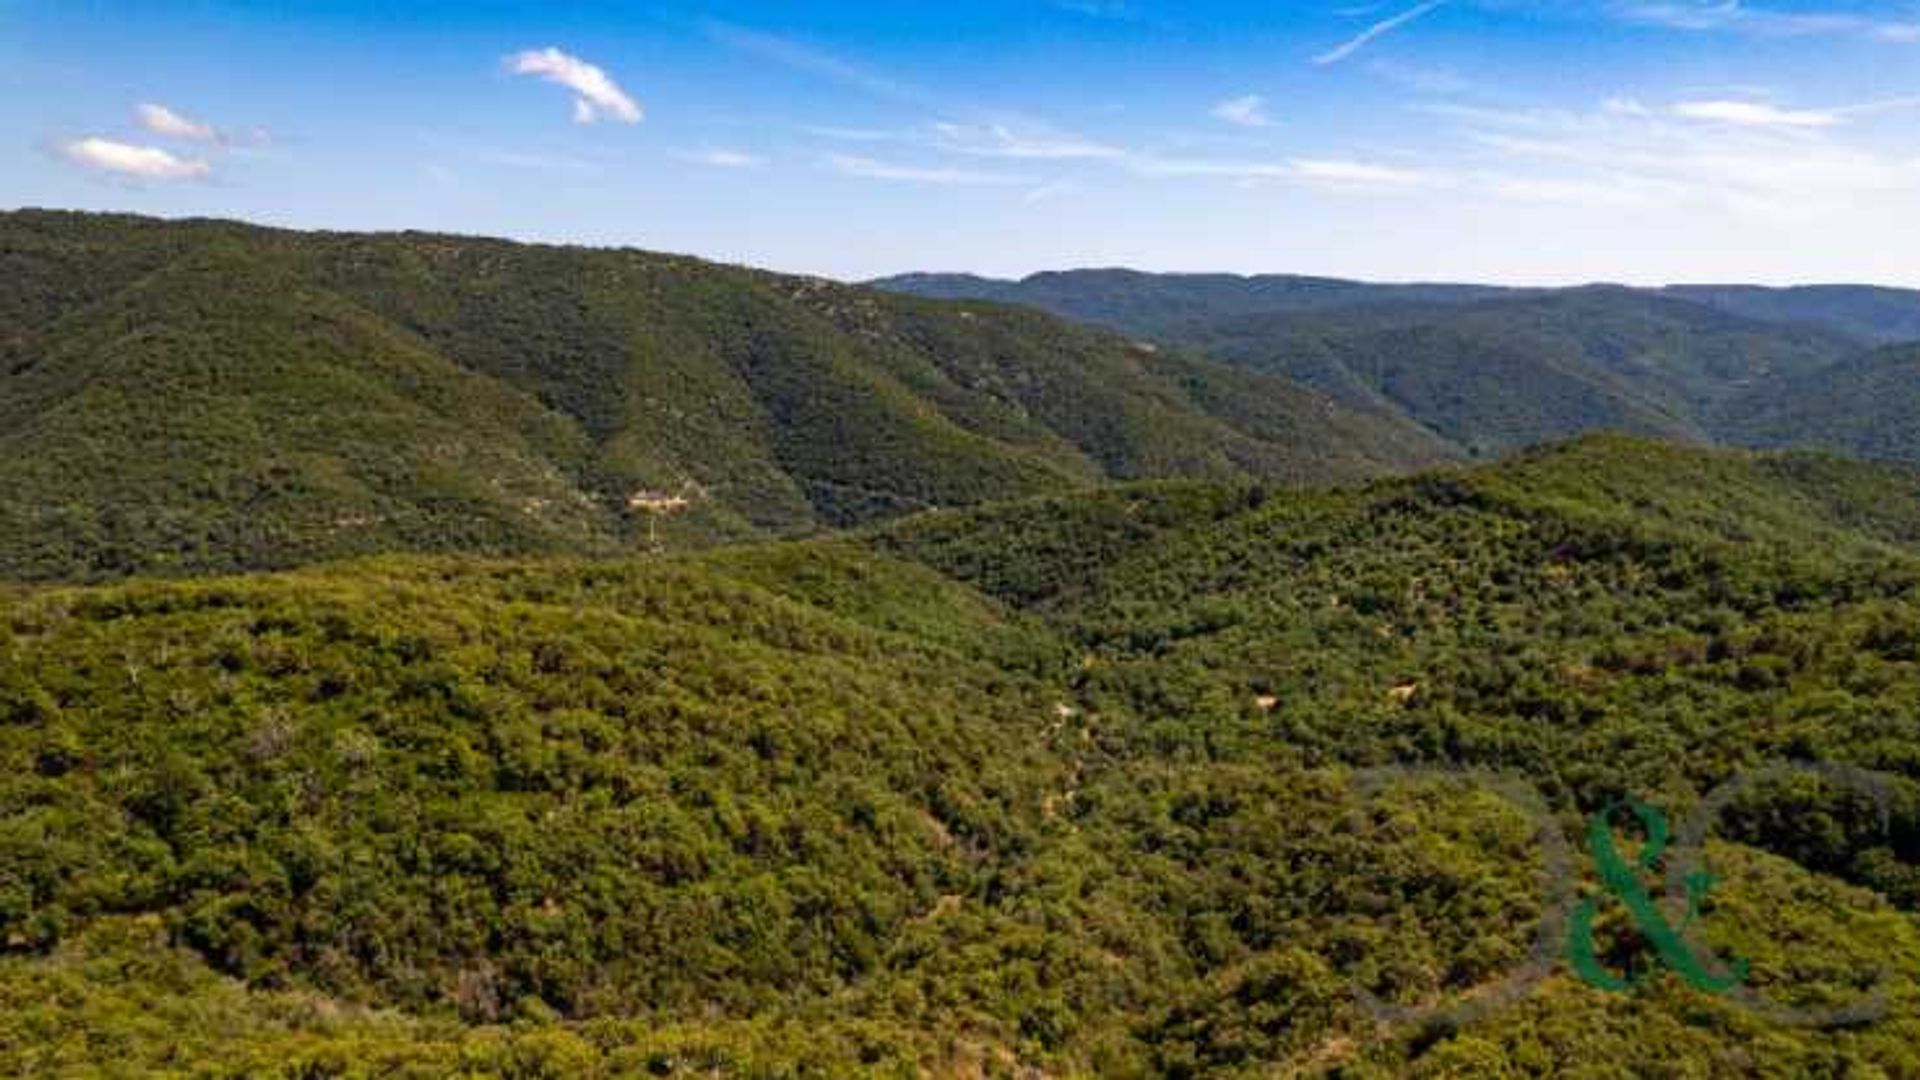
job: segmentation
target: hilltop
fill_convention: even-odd
[[[1221,362],[1298,381],[1352,406],[1387,412],[1419,425],[1462,455],[1487,456],[1595,431],[1621,431],[1687,441],[1759,446],[1805,445],[1917,460],[1889,410],[1858,419],[1799,408],[1793,420],[1768,419],[1826,381],[1846,381],[1848,366],[1877,345],[1920,339],[1920,292],[1850,285],[1776,289],[1730,286],[1680,286],[1651,290],[1601,286],[1565,289],[1507,289],[1441,284],[1386,285],[1293,276],[1155,275],[1114,269],[1041,274],[1016,282],[947,275],[912,275],[875,282],[877,287],[915,295],[1029,305],[1093,325],[1117,328],[1161,343],[1197,348]]]
[[[908,273],[869,282],[882,290],[945,299],[984,299],[1036,307],[1073,319],[1149,337],[1178,337],[1223,319],[1411,304],[1452,304],[1533,297],[1614,287],[1528,288],[1448,283],[1383,283],[1289,274],[1243,275],[1145,272],[1119,268],[1044,271],[1016,280],[949,273]],[[1811,327],[1866,344],[1888,344],[1920,340],[1920,290],[1857,285],[1820,285],[1773,288],[1747,285],[1674,285],[1661,288],[1626,290],[1701,305],[1760,322]]]
[[[244,570],[388,551],[614,554],[648,546],[802,534],[928,509],[1158,477],[1251,478],[1312,485],[1409,470],[1450,456],[1441,442],[1393,414],[1348,407],[1293,384],[1024,311],[988,306],[967,310],[845,286],[636,251],[571,249],[414,233],[375,235],[284,232],[228,223],[23,211],[0,217],[0,576],[37,578]]]
[[[207,1075],[671,1075],[1442,1076],[1569,1071],[1602,1059],[1625,1074],[1748,1075],[1920,1071],[1920,787],[1920,473],[1814,456],[1717,453],[1611,437],[1545,449],[1500,465],[1319,492],[1182,480],[921,514],[845,536],[613,562],[404,557],[225,579],[15,590],[0,617],[0,1071],[51,1074],[110,1057],[130,1074],[193,1066]],[[1708,855],[1716,878],[1698,933],[1716,953],[1748,958],[1756,990],[1784,1004],[1851,1002],[1884,964],[1890,1015],[1850,1029],[1791,1028],[1664,976],[1636,996],[1609,996],[1561,974],[1463,1030],[1383,1029],[1356,1004],[1355,985],[1402,1004],[1462,1001],[1521,961],[1543,912],[1533,822],[1496,796],[1444,780],[1362,791],[1354,770],[1387,763],[1504,769],[1533,781],[1564,830],[1629,791],[1676,813],[1744,766],[1790,757],[1845,762],[1898,774],[1887,832],[1848,794],[1799,784],[1762,790],[1727,813]],[[1609,921],[1601,945],[1614,967],[1651,964],[1633,935]]]

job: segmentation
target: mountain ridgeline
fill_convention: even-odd
[[[250,569],[392,550],[612,554],[652,544],[793,535],[934,508],[1083,488],[1107,481],[1181,476],[1326,483],[1410,470],[1451,456],[1443,442],[1395,413],[1345,406],[1286,381],[1001,306],[972,311],[857,288],[633,251],[565,249],[421,234],[375,236],[284,232],[240,225],[24,211],[0,216],[0,576],[39,578]]]
[[[1487,456],[1596,430],[1616,430],[1682,440],[1759,446],[1808,445],[1906,461],[1920,461],[1920,437],[1888,407],[1854,419],[1824,416],[1804,395],[1859,400],[1898,386],[1902,353],[1870,350],[1920,338],[1920,292],[1849,285],[1781,289],[1699,286],[1644,290],[1600,286],[1552,290],[1426,284],[1386,285],[1289,276],[1162,275],[1096,270],[1040,274],[1015,283],[957,275],[910,275],[873,283],[884,289],[925,296],[1024,304],[1171,345],[1199,348],[1215,359],[1261,373],[1281,375],[1354,407],[1389,412],[1417,423],[1464,455]]]

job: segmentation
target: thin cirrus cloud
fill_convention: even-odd
[[[136,106],[135,112],[140,125],[150,133],[172,138],[206,142],[217,142],[220,136],[211,125],[191,118],[162,104],[154,103],[141,103]]]
[[[1017,128],[1001,123],[971,125],[944,122],[932,124],[924,138],[914,139],[940,150],[971,156],[1052,161],[1113,159],[1125,155],[1121,149],[1076,136],[1037,128]]]
[[[704,148],[706,149],[676,151],[671,155],[677,160],[710,168],[740,170],[757,168],[764,164],[763,158],[745,152],[721,148]]]
[[[1272,122],[1267,112],[1264,99],[1258,95],[1246,95],[1219,102],[1209,111],[1214,118],[1236,126],[1248,128],[1263,128],[1271,126]]]
[[[504,62],[508,72],[535,77],[571,90],[575,94],[573,118],[577,124],[591,125],[604,116],[626,124],[638,124],[643,118],[642,107],[601,68],[555,47],[526,50],[507,57]]]
[[[1427,2],[1371,25],[1355,36],[1335,47],[1314,57],[1314,63],[1319,66],[1329,66],[1337,64],[1360,52],[1379,39],[1430,14],[1446,4],[1448,0],[1429,0]]]
[[[1132,3],[1122,0],[1050,0],[1053,7],[1089,18],[1124,21],[1137,21],[1143,17]]]
[[[707,20],[701,25],[709,38],[736,52],[801,73],[849,87],[874,98],[902,104],[930,105],[934,96],[920,87],[873,72],[841,57],[787,38],[716,20]]]
[[[1500,177],[1488,189],[1536,201],[1577,202],[1592,206],[1711,209],[1777,221],[1843,212],[1867,199],[1893,196],[1917,187],[1913,170],[1868,144],[1847,140],[1844,125],[1708,122],[1676,116],[1674,109],[1656,110],[1627,99],[1616,99],[1590,112],[1544,109],[1506,111],[1444,106],[1429,107],[1428,112],[1463,122],[1482,162],[1494,155]]]
[[[804,125],[799,129],[807,134],[820,138],[843,142],[886,142],[899,140],[901,136],[898,132],[874,128],[854,128],[830,125]]]
[[[1278,181],[1349,190],[1405,190],[1445,185],[1450,178],[1436,172],[1348,159],[1326,158],[1290,158],[1284,161],[1235,161],[1139,156],[1128,163],[1136,174],[1151,177],[1207,177],[1247,182]]]
[[[162,148],[125,143],[100,137],[84,137],[60,146],[61,155],[72,163],[93,170],[127,179],[146,181],[181,181],[205,179],[212,175],[212,168],[206,161],[179,157]]]
[[[895,182],[950,186],[987,186],[1023,184],[1029,182],[1021,178],[1004,174],[954,168],[907,165],[860,156],[843,154],[831,154],[826,157],[828,167],[842,176]]]
[[[1405,190],[1444,184],[1447,177],[1432,171],[1340,158],[1297,157],[1279,161],[1226,160],[1166,155],[1095,141],[1071,133],[1011,128],[1004,125],[936,123],[923,128],[895,131],[825,128],[803,129],[817,137],[839,142],[892,143],[954,156],[1113,167],[1139,177],[1159,179],[1218,179],[1245,183],[1275,181],[1349,190]],[[1020,176],[961,168],[902,164],[850,153],[828,153],[824,159],[833,172],[852,177],[948,185],[1019,185],[1031,182]],[[1029,200],[1043,200],[1073,189],[1065,179],[1033,188]]]
[[[1015,160],[1059,162],[1117,160],[1128,155],[1124,149],[1075,135],[1032,125],[1013,126],[1006,123],[960,123],[943,121],[906,129],[865,129],[815,125],[803,126],[800,130],[817,138],[844,143],[890,143],[913,146],[958,156]]]
[[[1780,10],[1749,5],[1736,0],[1697,2],[1650,1],[1613,4],[1612,12],[1624,21],[1668,29],[1699,32],[1726,31],[1764,37],[1796,37],[1852,35],[1890,43],[1905,44],[1920,42],[1920,23],[1847,12],[1823,12]]]
[[[1141,176],[1178,178],[1185,177],[1208,177],[1247,181],[1285,179],[1292,175],[1290,167],[1283,163],[1230,161],[1193,158],[1173,158],[1150,155],[1139,155],[1129,159],[1128,166],[1131,171]]]
[[[1366,70],[1377,78],[1424,95],[1435,96],[1458,96],[1472,92],[1476,87],[1472,80],[1452,69],[1441,67],[1433,67],[1384,58],[1375,58],[1367,62]]]
[[[1023,197],[1022,201],[1029,205],[1037,204],[1082,190],[1079,185],[1071,181],[1054,181],[1031,189]]]
[[[1338,187],[1373,188],[1407,188],[1433,186],[1445,179],[1429,171],[1382,165],[1373,163],[1340,159],[1296,159],[1289,161],[1292,177],[1301,181]]]
[[[1759,128],[1814,129],[1838,126],[1844,120],[1837,113],[1826,111],[1784,109],[1764,103],[1732,100],[1692,101],[1675,104],[1671,110],[1674,115],[1683,119],[1724,124],[1740,127]]]

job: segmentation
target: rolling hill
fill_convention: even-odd
[[[1423,426],[1465,455],[1486,456],[1600,429],[1686,440],[1739,442],[1755,425],[1742,411],[1883,341],[1920,337],[1920,293],[1846,286],[1778,290],[1707,286],[1641,290],[1604,286],[1551,290],[1520,290],[1441,285],[1380,285],[1316,278],[1155,275],[1105,270],[1044,274],[1013,283],[946,274],[909,276],[876,282],[879,287],[920,295],[1028,304],[1095,325],[1119,328],[1159,342],[1199,348],[1216,360],[1300,382],[1353,406],[1395,413]]]
[[[1865,458],[1920,463],[1920,345],[1888,347],[1796,378],[1762,386],[1740,403],[1728,436],[1746,444],[1767,447],[1814,447]]]
[[[1396,415],[1344,408],[1318,393],[1000,306],[971,311],[827,283],[638,252],[548,248],[434,235],[299,234],[237,225],[24,211],[0,219],[0,572],[15,578],[246,569],[398,550],[614,554],[663,534],[673,543],[810,532],[925,509],[1151,477],[1248,477],[1316,484],[1404,470],[1446,458],[1446,446]]]
[[[872,285],[889,291],[945,299],[991,300],[1041,308],[1075,320],[1154,338],[1179,339],[1218,320],[1249,316],[1294,314],[1395,304],[1443,304],[1540,295],[1560,291],[1439,283],[1377,283],[1297,275],[1157,274],[1116,268],[1041,272],[1016,281],[965,274],[911,273],[875,280]],[[1742,285],[1676,285],[1638,292],[1707,306],[1756,321],[1820,329],[1867,345],[1920,341],[1920,290],[1854,285],[1822,285],[1776,288]]]
[[[634,251],[589,251],[440,236],[289,233],[226,223],[20,212],[0,221],[0,1074],[254,1077],[1037,1076],[1920,1075],[1920,470],[1803,452],[1741,452],[1684,445],[1722,437],[1901,457],[1914,353],[1675,297],[1611,289],[1510,293],[1422,286],[1357,304],[1345,282],[1187,280],[1170,294],[1135,274],[1103,278],[1098,303],[1181,329],[1192,349],[1079,326],[998,300],[929,300]],[[1587,852],[1562,873],[1541,848],[1631,796],[1679,817],[1747,770],[1782,760],[1856,766],[1885,777],[1883,807],[1816,779],[1760,785],[1727,804],[1704,854],[1712,877],[1687,927],[1698,946],[1749,965],[1739,994],[1711,994],[1667,973]],[[1610,970],[1648,973],[1634,994],[1606,993],[1554,961],[1524,997],[1488,995],[1553,930],[1560,890],[1600,906],[1591,947]],[[1866,999],[1884,1013],[1840,1026],[1783,1023],[1767,1005],[1830,1009]],[[1483,1004],[1476,1022],[1384,1023],[1360,992],[1407,1010]],[[1489,774],[1530,783],[1540,809],[1504,799]],[[1598,425],[1664,437],[1597,436],[1515,450]]]
[[[1221,321],[1195,342],[1219,359],[1258,371],[1280,374],[1354,402],[1394,408],[1473,454],[1492,454],[1595,430],[1614,430],[1700,441],[1709,439],[1725,409],[1757,384],[1817,371],[1857,351],[1853,343],[1821,331],[1766,325],[1696,305],[1624,290],[1597,288],[1455,305],[1374,307],[1312,316],[1263,316]]]
[[[1461,303],[1515,294],[1515,290],[1473,285],[1388,285],[1296,275],[1154,274],[1122,269],[1098,269],[1039,273],[1015,282],[961,274],[906,274],[869,283],[885,291],[950,300],[988,300],[1039,308],[1080,322],[1160,340],[1182,340],[1222,320],[1261,315],[1296,314],[1397,303]]]
[[[1771,288],[1731,285],[1682,285],[1661,290],[1666,295],[1711,306],[1739,315],[1765,321],[1816,326],[1875,345],[1920,341],[1920,291],[1857,285],[1824,285]]]
[[[1920,473],[1814,456],[1712,452],[1600,437],[1485,466],[1320,492],[1183,480],[919,514],[842,536],[619,561],[398,557],[223,579],[9,589],[0,620],[0,1072],[58,1076],[111,1060],[120,1072],[242,1076],[1371,1076],[1556,1075],[1602,1063],[1622,1075],[1914,1075],[1920,1063]],[[1728,809],[1706,853],[1715,878],[1693,934],[1719,955],[1745,958],[1754,993],[1809,1008],[1858,1000],[1881,970],[1887,1015],[1840,1028],[1794,1027],[1670,977],[1620,918],[1600,926],[1608,963],[1656,972],[1637,994],[1605,994],[1558,968],[1527,995],[1462,1026],[1383,1025],[1360,1005],[1356,986],[1405,1006],[1466,1002],[1523,960],[1546,909],[1535,823],[1499,796],[1456,779],[1412,779],[1370,791],[1357,770],[1388,764],[1504,770],[1532,782],[1563,831],[1630,792],[1676,814],[1743,768],[1782,758],[1849,763],[1894,775],[1885,830],[1861,801],[1816,783],[1759,788]],[[1570,884],[1610,902],[1583,856]]]

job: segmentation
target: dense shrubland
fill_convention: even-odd
[[[842,538],[603,562],[403,558],[190,582],[9,589],[0,603],[0,1071],[316,1076],[837,1075],[1210,1075],[1336,1072],[1348,1075],[1915,1075],[1920,1028],[1920,520],[1914,475],[1818,459],[1719,455],[1598,439],[1483,469],[1311,494],[1234,485],[1160,484],[927,515]],[[1752,984],[1772,1000],[1817,1006],[1851,999],[1877,965],[1888,968],[1889,1016],[1843,1032],[1785,1028],[1667,977],[1630,999],[1583,987],[1562,969],[1528,997],[1458,1031],[1380,1028],[1357,1004],[1355,985],[1402,1004],[1460,1001],[1525,960],[1543,911],[1534,822],[1495,792],[1440,777],[1358,788],[1357,768],[1456,764],[1526,776],[1575,840],[1586,815],[1631,792],[1675,817],[1739,769],[1780,758],[1848,762],[1898,775],[1886,832],[1855,795],[1813,782],[1770,786],[1735,804],[1717,833],[1702,938],[1753,963]],[[1646,966],[1646,949],[1612,910],[1600,930],[1609,961]]]
[[[1914,342],[1920,338],[1920,292],[1859,286],[1506,289],[1451,285],[1391,285],[1287,276],[1163,275],[1101,270],[1040,274],[1016,283],[953,275],[909,275],[875,283],[881,288],[930,297],[1024,304],[1161,342],[1199,348],[1230,365],[1278,374],[1357,406],[1407,417],[1465,454],[1492,454],[1594,431],[1616,431],[1754,447],[1811,447],[1888,460],[1920,462],[1920,429],[1914,422]]]
[[[276,569],[381,553],[622,555],[756,537],[788,537],[930,509],[1085,488],[1104,481],[1178,476],[1316,484],[1403,471],[1451,456],[1438,440],[1399,418],[1343,407],[1288,382],[1142,346],[1036,313],[983,305],[974,311],[834,284],[637,251],[543,247],[450,236],[295,233],[223,223],[23,211],[0,215],[0,578],[58,580]]]

